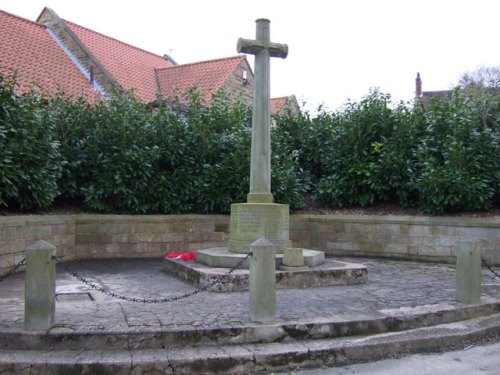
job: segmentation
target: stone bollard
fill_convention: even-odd
[[[456,298],[458,302],[469,304],[479,304],[481,301],[481,251],[478,244],[474,243],[459,243],[457,251],[456,274]]]
[[[54,322],[55,306],[55,286],[56,262],[53,257],[55,256],[55,247],[46,241],[40,240],[26,248],[25,256],[26,260],[25,285],[25,330],[32,331],[42,331],[50,329]]]
[[[269,322],[275,320],[276,310],[276,272],[275,268],[276,246],[263,237],[250,244],[250,250],[252,254],[250,261],[249,288],[250,302],[250,319],[254,322]]]

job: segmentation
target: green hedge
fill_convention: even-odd
[[[306,113],[300,120],[281,119],[280,125],[291,139],[290,143],[301,153],[301,168],[308,171],[313,182],[311,190],[316,198],[326,206],[334,208],[349,206],[365,206],[380,202],[394,202],[403,207],[418,207],[423,213],[440,214],[451,212],[488,210],[500,200],[500,97],[491,95],[491,91],[483,90],[472,91],[458,90],[448,99],[435,99],[425,105],[420,101],[413,103],[392,103],[390,97],[375,90],[359,102],[346,104],[340,111],[333,113],[320,112],[314,119]]]
[[[61,94],[48,100],[42,100],[34,93],[20,96],[15,94],[15,77],[1,77],[1,98],[0,147],[0,206],[27,211],[47,209],[57,197],[77,201],[92,211],[124,213],[228,213],[233,202],[245,202],[249,184],[249,155],[251,136],[251,109],[240,103],[229,105],[223,93],[215,97],[210,106],[204,106],[198,93],[194,91],[188,93],[189,105],[186,111],[178,112],[162,104],[154,109],[146,106],[132,95],[114,93],[109,100],[90,106],[82,100],[70,100]],[[273,193],[279,202],[291,204],[292,209],[303,205],[299,166],[293,156],[279,146],[279,137],[273,136],[273,145],[277,150],[273,156]]]
[[[0,74],[0,206],[6,206],[26,211],[49,207],[60,193],[58,185],[64,161],[60,153],[58,140],[43,98],[35,92],[24,95],[18,95],[15,91],[15,77],[5,77]]]
[[[144,105],[132,95],[115,93],[106,101],[92,105],[60,95],[46,100],[35,92],[19,96],[15,91],[15,77],[0,77],[0,206],[29,211],[49,208],[57,198],[72,199],[95,211],[123,213],[228,213],[232,202],[245,202],[249,183],[249,155],[251,135],[251,110],[241,103],[230,104],[223,94],[216,96],[209,106],[204,106],[197,91],[188,92],[189,102],[187,110],[180,112],[163,105],[153,108]],[[336,112],[319,111],[317,115],[283,116],[275,119],[272,129],[272,191],[277,202],[289,204],[293,210],[304,206],[304,193],[309,192],[327,207],[364,206],[382,202],[394,202],[404,207],[416,207],[425,213],[440,214],[447,212],[486,210],[498,202],[500,194],[499,130],[500,116],[500,98],[479,90],[474,92],[457,90],[450,99],[435,100],[425,106],[420,103],[393,103],[389,95],[374,91],[358,102],[350,102]]]
[[[485,92],[467,92],[456,91],[450,100],[433,100],[426,109],[420,109],[417,114],[420,129],[418,142],[414,149],[415,171],[411,183],[419,198],[418,206],[423,212],[436,213],[463,211],[476,211],[489,209],[500,194],[500,122],[500,98],[490,96]]]

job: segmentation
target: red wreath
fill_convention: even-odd
[[[165,258],[180,260],[185,261],[195,261],[196,259],[196,252],[168,252],[165,256]]]

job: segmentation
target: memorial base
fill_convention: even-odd
[[[230,253],[227,248],[223,247],[218,248],[214,248],[199,250],[196,257],[196,262],[210,267],[221,268],[235,268],[247,254],[242,254]],[[317,250],[303,249],[304,266],[313,267],[320,265],[325,262],[325,252]],[[277,269],[283,264],[283,254],[276,254],[275,261],[275,268]],[[249,269],[249,260],[247,259],[244,263],[240,265],[240,268],[245,269]]]
[[[267,239],[277,247],[277,253],[282,254],[286,248],[292,247],[289,238],[289,209],[288,205],[269,203],[241,203],[231,205],[230,228],[231,238],[229,241],[228,252],[233,253],[245,254],[249,252],[249,245],[258,239],[263,237]]]
[[[327,258],[321,264],[301,270],[293,270],[287,271],[276,269],[276,289],[282,289],[303,288],[333,286],[340,286],[362,284],[368,282],[368,272],[365,265],[353,263]],[[198,288],[205,288],[212,292],[241,292],[249,289],[249,269],[235,269],[231,274],[227,275],[231,268],[209,266],[198,262],[184,261],[173,259],[165,259],[164,267],[167,272],[189,283]],[[224,275],[224,282],[218,282],[214,284],[214,280],[221,279]],[[237,258],[241,254],[232,254]],[[281,260],[280,254],[275,258]]]

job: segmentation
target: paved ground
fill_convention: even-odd
[[[478,346],[469,346],[462,350],[458,350],[444,353],[422,354],[409,355],[398,359],[388,359],[369,363],[357,364],[342,367],[291,372],[279,373],[281,375],[392,375],[420,375],[424,374],[439,375],[498,375],[500,372],[500,342]]]
[[[277,290],[277,322],[282,323],[318,319],[337,321],[381,317],[406,311],[413,311],[439,304],[440,308],[464,306],[455,301],[455,274],[453,265],[438,264],[356,258],[343,260],[366,264],[370,282],[360,285],[301,289]],[[52,332],[119,332],[167,329],[230,327],[249,325],[249,292],[217,293],[203,292],[188,298],[165,304],[150,304],[127,302],[102,294],[77,280],[65,270],[65,264],[59,264],[57,278],[56,324]],[[66,265],[97,286],[128,297],[143,299],[159,299],[178,296],[195,291],[192,286],[169,275],[163,270],[163,259],[123,259],[119,260],[99,260],[70,263]],[[393,374],[400,373],[415,374],[419,373],[494,374],[500,367],[499,342],[481,348],[441,355],[422,355],[325,370],[304,371],[296,373],[305,375],[342,374]],[[20,332],[23,328],[24,302],[24,273],[11,276],[0,283],[0,332]],[[483,269],[482,286],[482,303],[500,301],[500,280],[487,270]],[[469,359],[470,353],[475,353],[476,359]]]
[[[347,319],[379,316],[391,309],[398,310],[439,303],[452,306],[461,306],[455,300],[455,274],[453,265],[353,258],[343,260],[366,264],[368,268],[369,282],[363,285],[281,290],[277,290],[277,322],[284,322],[321,317],[332,319]],[[59,265],[58,270],[56,292],[59,296],[56,306],[56,323],[59,328],[74,331],[99,331],[105,329],[127,330],[142,329],[197,327],[225,327],[233,325],[244,325],[249,322],[248,292],[218,293],[204,292],[183,300],[164,304],[127,303],[110,297],[91,289],[74,278]],[[170,276],[163,269],[163,261],[159,259],[131,259],[125,260],[88,261],[68,264],[72,269],[99,286],[130,297],[153,299],[178,296],[195,290],[191,285]],[[24,274],[16,274],[0,282],[0,330],[5,331],[21,329],[23,325],[24,305]],[[483,268],[483,301],[489,297],[500,299],[500,282],[487,270]]]

